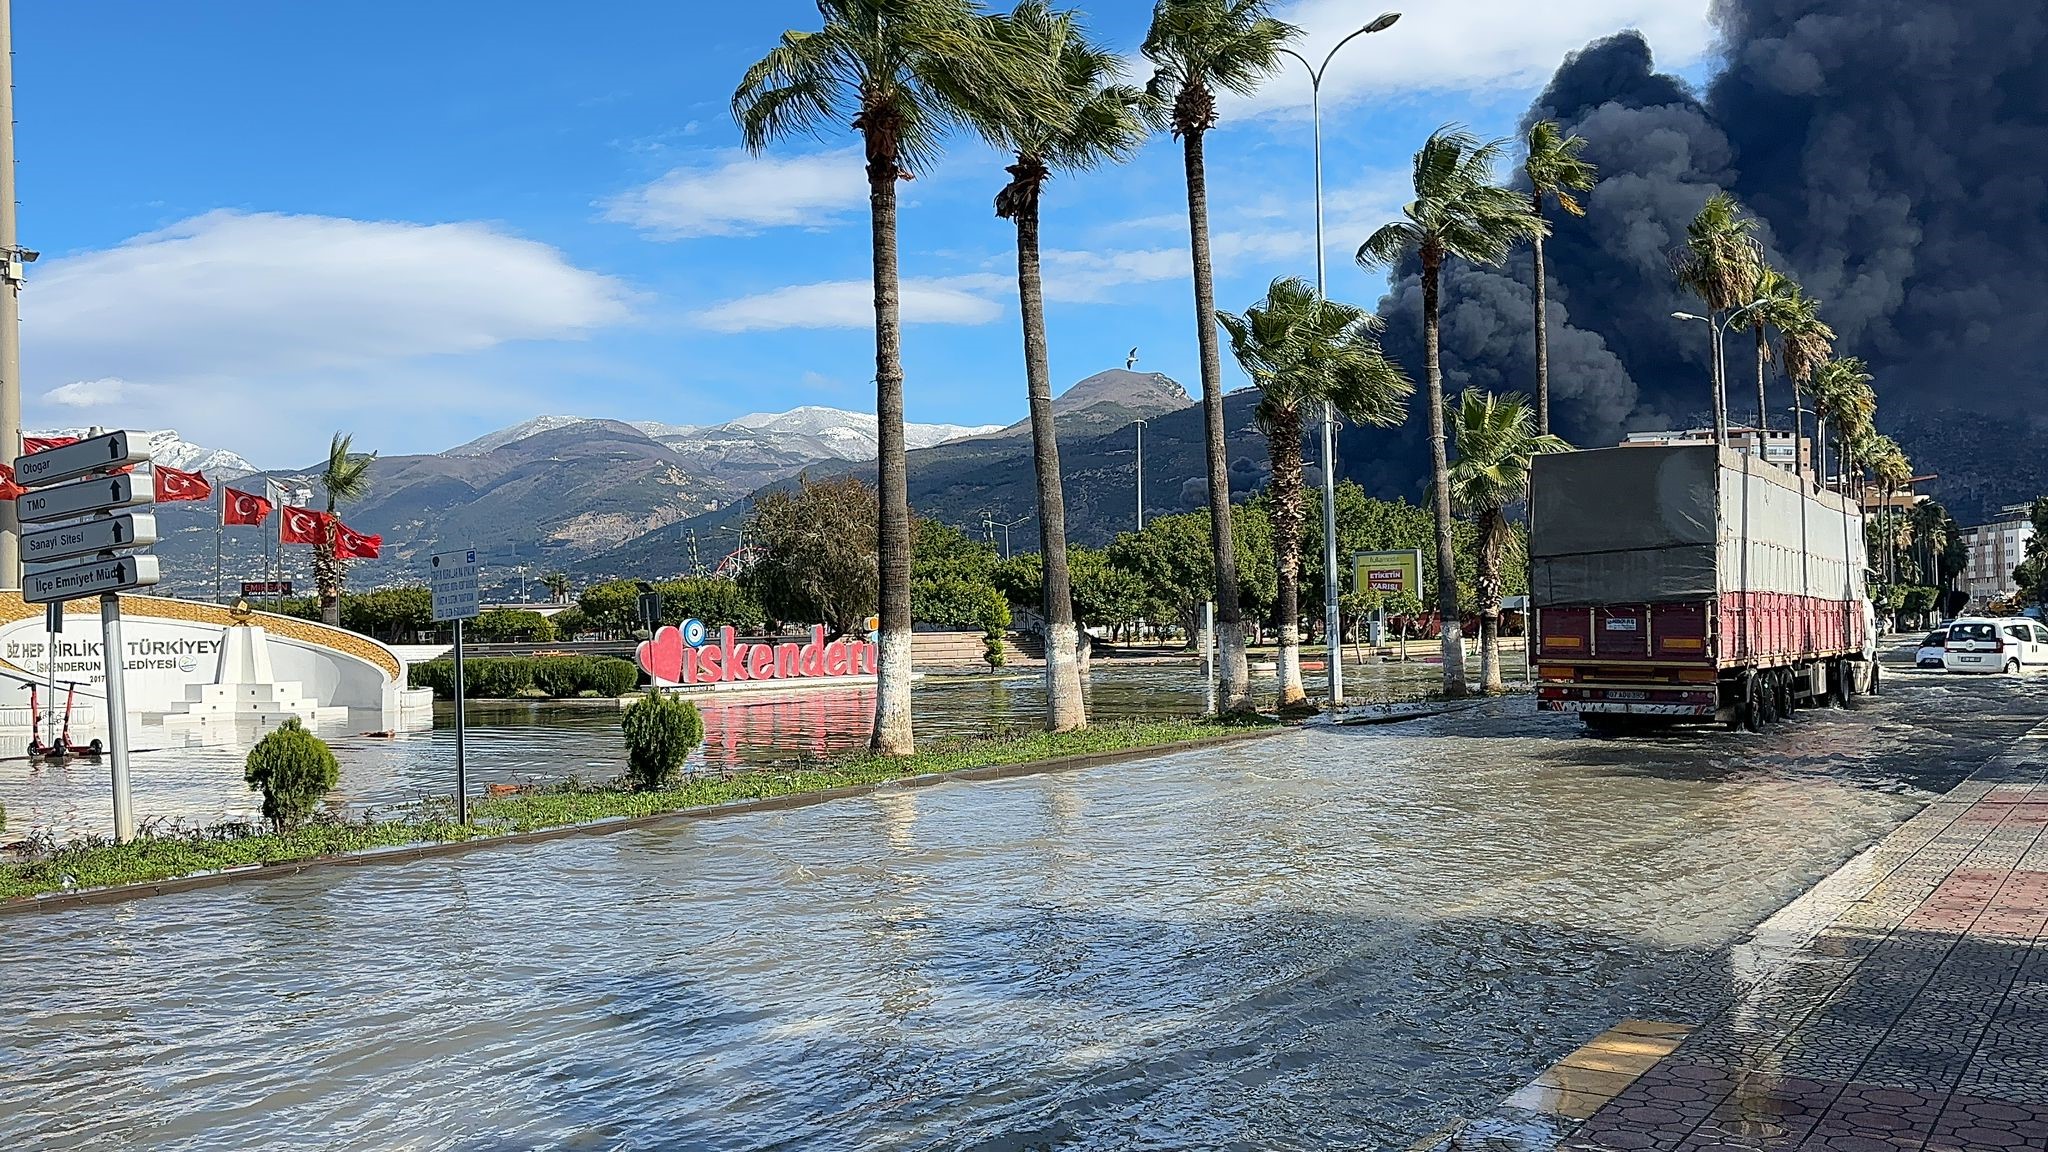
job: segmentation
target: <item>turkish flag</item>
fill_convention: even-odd
[[[155,501],[161,503],[202,500],[212,496],[212,487],[201,472],[196,471],[188,472],[159,465],[153,465],[153,481]]]
[[[28,455],[77,443],[79,438],[70,436],[59,435],[48,437],[23,437],[23,454]]]
[[[328,525],[333,518],[324,512],[286,505],[282,509],[281,542],[288,544],[320,544],[326,542]]]
[[[225,488],[225,500],[223,506],[223,525],[256,525],[265,522],[273,509],[272,504],[263,497],[231,488]]]
[[[0,501],[13,501],[25,494],[28,490],[17,483],[12,465],[0,464]]]
[[[357,533],[336,519],[334,523],[336,533],[335,554],[338,559],[378,559],[381,551],[381,536]]]

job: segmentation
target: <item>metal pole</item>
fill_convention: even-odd
[[[103,630],[103,660],[108,718],[108,753],[111,770],[115,841],[125,843],[134,838],[134,824],[129,785],[129,754],[125,692],[125,651],[122,640],[120,601],[116,594],[103,594],[100,601]]]
[[[0,450],[5,452],[10,464],[22,448],[19,307],[21,252],[18,242],[17,225],[11,26],[11,0],[0,0],[0,268],[4,268],[4,285],[0,285]],[[14,502],[0,502],[0,589],[17,590],[23,587],[19,543],[20,527]]]
[[[1146,422],[1139,419],[1136,423],[1137,439],[1136,521],[1137,531],[1142,532],[1144,524],[1143,517],[1144,502],[1143,493],[1143,429]]]
[[[454,690],[456,745],[456,800],[458,823],[466,825],[468,821],[466,779],[466,745],[464,684],[463,621],[458,619],[453,622],[454,654]]]
[[[1321,435],[1325,579],[1324,583],[1326,640],[1330,702],[1332,709],[1344,704],[1342,633],[1337,574],[1336,461],[1334,408],[1327,399],[1323,404]],[[1322,146],[1319,97],[1321,74],[1316,73],[1312,82],[1312,107],[1315,183],[1315,235],[1319,308],[1327,299],[1327,283]]]
[[[226,484],[221,486],[220,503],[220,513],[216,522],[216,603],[224,602],[224,570],[223,547],[226,501]]]
[[[45,656],[47,693],[46,701],[55,702],[57,645],[62,628],[62,616],[64,605],[61,601],[47,605],[46,618],[46,627],[49,633]],[[53,709],[46,708],[46,716],[50,717],[51,723],[46,726],[48,738],[41,741],[46,749],[54,745],[54,741],[60,734],[56,726]]]
[[[1215,632],[1213,600],[1203,604],[1201,624],[1201,659],[1205,692],[1205,713],[1214,714],[1217,709],[1217,692],[1214,650]]]

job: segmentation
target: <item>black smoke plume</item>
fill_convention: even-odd
[[[1581,446],[1611,443],[1626,430],[1703,423],[1708,408],[1705,328],[1670,316],[1700,306],[1674,286],[1667,258],[1708,196],[1725,189],[1761,220],[1769,255],[1821,299],[1842,351],[1871,361],[1881,401],[1880,427],[1898,437],[1964,521],[2048,488],[2048,86],[2048,5],[2000,0],[1720,0],[1714,10],[1721,62],[1704,95],[1655,70],[1650,46],[1633,31],[1595,42],[1566,60],[1523,121],[1549,117],[1584,137],[1602,176],[1583,219],[1554,216],[1550,246],[1553,410],[1561,432]],[[1525,250],[1499,269],[1447,268],[1443,296],[1443,359],[1448,393],[1468,386],[1525,391],[1533,387],[1531,274]],[[1348,472],[1375,489],[1412,494],[1425,424],[1418,415],[1397,434],[1355,430],[1346,435]],[[1389,350],[1421,377],[1420,278],[1407,267],[1381,305]],[[1746,422],[1755,408],[1753,354],[1741,336],[1730,342],[1730,414]],[[1771,424],[1785,427],[1793,397],[1775,376],[1770,387]]]

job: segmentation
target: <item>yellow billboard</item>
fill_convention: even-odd
[[[1354,553],[1354,592],[1376,591],[1383,593],[1407,592],[1419,596],[1422,568],[1421,551],[1411,549]]]

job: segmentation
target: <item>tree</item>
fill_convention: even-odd
[[[1579,156],[1588,142],[1583,136],[1564,134],[1555,121],[1540,120],[1529,128],[1525,170],[1532,186],[1532,208],[1537,216],[1543,216],[1546,197],[1554,199],[1562,211],[1576,217],[1586,213],[1574,192],[1590,192],[1597,179],[1597,167]],[[1547,327],[1547,287],[1543,238],[1541,232],[1532,238],[1534,317],[1538,428],[1544,435],[1550,432],[1550,402]]]
[[[1733,197],[1722,191],[1711,196],[1687,229],[1687,241],[1673,256],[1673,267],[1680,285],[1701,298],[1709,313],[1713,416],[1717,443],[1726,446],[1728,429],[1722,317],[1747,302],[1755,288],[1762,252],[1754,237],[1756,221],[1743,215]]]
[[[556,630],[549,618],[533,610],[500,608],[484,612],[465,626],[465,638],[481,643],[526,642],[551,642],[556,639]]]
[[[2042,610],[2044,620],[2048,620],[2048,497],[2039,497],[2033,501],[2030,510],[2030,520],[2033,531],[2025,552],[2023,561],[2016,567],[2014,575],[2023,597],[2032,601]]]
[[[569,601],[572,590],[572,582],[565,572],[555,571],[543,576],[542,586],[549,592],[552,604],[565,604]]]
[[[657,583],[654,587],[661,597],[660,623],[665,626],[678,626],[686,619],[696,619],[713,628],[730,625],[742,634],[759,633],[767,627],[767,617],[759,601],[738,581],[717,577],[691,577]]]
[[[340,597],[346,581],[347,561],[336,555],[339,523],[335,515],[340,505],[361,499],[368,492],[370,469],[376,458],[376,453],[360,454],[351,452],[352,437],[336,432],[331,440],[329,456],[320,476],[320,482],[326,494],[327,522],[321,540],[315,544],[315,580],[319,597],[322,622],[332,626],[340,626]]]
[[[1413,172],[1414,200],[1403,209],[1405,219],[1382,226],[1360,248],[1357,261],[1364,267],[1390,266],[1411,250],[1419,255],[1422,271],[1424,340],[1438,562],[1438,605],[1443,614],[1443,692],[1452,698],[1467,694],[1462,630],[1459,624],[1448,459],[1444,424],[1445,405],[1440,350],[1440,280],[1446,257],[1489,266],[1500,265],[1517,242],[1542,236],[1548,228],[1523,197],[1493,183],[1494,167],[1508,146],[1503,139],[1483,144],[1463,129],[1451,125],[1434,132],[1415,157]]]
[[[1481,691],[1492,695],[1503,690],[1499,653],[1499,617],[1504,573],[1519,567],[1508,554],[1517,542],[1504,510],[1527,499],[1531,465],[1534,455],[1571,450],[1562,439],[1538,431],[1533,414],[1519,396],[1501,396],[1470,389],[1462,394],[1454,418],[1459,459],[1449,473],[1453,505],[1472,518],[1477,526],[1475,592],[1481,623]]]
[[[1841,449],[1838,465],[1840,490],[1846,492],[1850,468],[1846,447],[1865,435],[1875,413],[1875,399],[1870,387],[1872,377],[1861,359],[1854,357],[1827,360],[1816,369],[1812,383],[1817,415],[1816,442],[1816,469],[1822,483],[1826,483],[1827,443],[1831,431]]]
[[[1156,68],[1147,90],[1162,108],[1170,103],[1169,126],[1182,145],[1189,214],[1194,295],[1206,430],[1208,494],[1215,587],[1218,591],[1223,711],[1239,714],[1252,709],[1232,536],[1227,447],[1207,198],[1204,140],[1219,121],[1217,90],[1247,95],[1280,66],[1278,52],[1299,30],[1268,15],[1268,0],[1159,0],[1142,52]]]
[[[992,18],[992,41],[1038,81],[1028,99],[1008,99],[1007,107],[993,106],[986,92],[968,103],[969,118],[993,147],[1016,158],[1006,170],[1012,178],[995,199],[996,215],[1015,224],[1024,356],[1037,492],[1044,591],[1041,598],[1046,625],[1047,697],[1044,727],[1055,732],[1075,729],[1086,725],[1066,535],[1066,521],[1051,383],[1040,254],[1041,203],[1044,186],[1056,170],[1079,171],[1133,155],[1147,135],[1144,92],[1117,82],[1123,66],[1119,54],[1090,42],[1074,12],[1053,12],[1044,0],[1024,0],[1011,15]]]
[[[329,747],[318,737],[305,729],[295,715],[259,740],[245,760],[245,780],[251,789],[262,792],[261,812],[280,836],[301,826],[338,782],[338,762]]]
[[[1767,337],[1770,330],[1782,331],[1786,324],[1800,324],[1803,319],[1804,299],[1797,284],[1789,277],[1766,264],[1759,263],[1755,282],[1746,308],[1754,336],[1757,391],[1757,423],[1760,451],[1769,428],[1767,401],[1767,378],[1773,352]]]
[[[1795,471],[1803,476],[1804,458],[1800,450],[1805,437],[1803,406],[1799,399],[1808,393],[1816,372],[1831,356],[1835,332],[1819,317],[1819,301],[1804,295],[1795,282],[1791,287],[1791,299],[1775,321],[1780,340],[1779,357],[1787,377],[1793,385],[1795,426]]]
[[[1356,423],[1390,426],[1402,422],[1414,384],[1383,354],[1376,340],[1377,317],[1354,305],[1323,300],[1314,287],[1297,277],[1273,280],[1264,303],[1248,308],[1244,316],[1218,314],[1239,364],[1262,393],[1256,416],[1267,436],[1272,472],[1267,491],[1272,508],[1277,573],[1276,606],[1279,639],[1280,707],[1291,708],[1306,703],[1300,668],[1301,635],[1299,601],[1303,499],[1303,413],[1329,404],[1337,413]]]
[[[640,627],[638,585],[631,581],[609,581],[587,586],[581,593],[578,603],[585,627],[613,634],[630,633]]]
[[[836,635],[865,631],[865,619],[876,611],[878,575],[875,490],[853,476],[813,482],[802,476],[795,491],[777,490],[757,498],[747,535],[763,549],[762,558],[742,577],[742,586],[752,593],[771,618],[780,622],[823,622]]]
[[[759,153],[774,141],[844,124],[862,136],[870,202],[876,353],[878,514],[875,521],[880,572],[878,688],[871,747],[887,755],[907,755],[914,751],[911,691],[910,519],[904,435],[897,184],[936,162],[944,137],[970,92],[1001,113],[1012,98],[1032,95],[1034,78],[1008,70],[972,0],[817,0],[824,26],[816,32],[788,31],[767,55],[747,70],[732,99],[732,112],[748,151]]]

